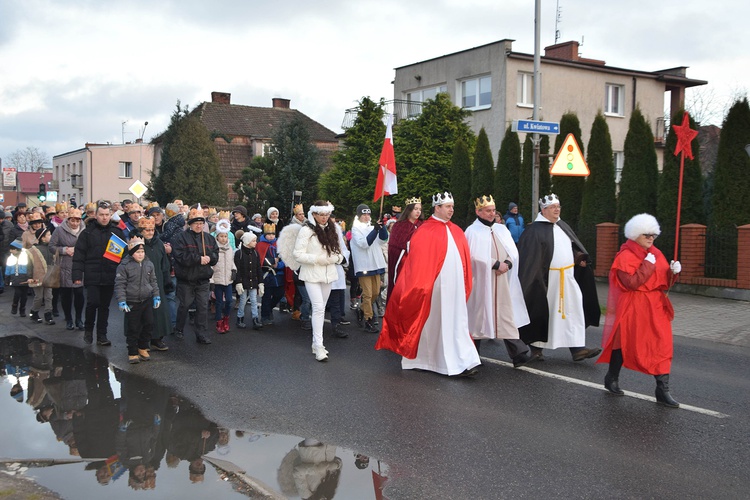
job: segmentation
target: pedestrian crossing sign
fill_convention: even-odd
[[[578,145],[573,134],[569,133],[566,138],[553,163],[550,168],[550,175],[565,176],[588,176],[590,172],[579,146]]]

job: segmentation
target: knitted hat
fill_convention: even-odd
[[[49,232],[49,229],[47,227],[43,227],[35,231],[35,236],[37,240],[41,240],[44,235]]]
[[[244,233],[241,238],[242,243],[243,245],[247,245],[252,242],[257,241],[257,237],[254,233],[250,232],[246,233]]]
[[[512,210],[512,209],[517,207],[517,204],[513,202],[510,202],[508,207],[508,211]]]
[[[232,212],[233,214],[237,212],[241,214],[245,217],[248,215],[247,208],[241,205],[240,205],[233,207]]]
[[[361,205],[358,205],[356,210],[356,214],[359,218],[362,214],[371,214],[371,211],[368,205],[364,204],[359,204]]]
[[[142,248],[145,249],[144,244],[144,240],[138,237],[134,237],[129,240],[128,246],[128,254],[132,256],[136,251]]]
[[[270,220],[271,214],[274,211],[278,213],[280,211],[275,207],[270,207],[267,211],[267,218],[269,218]]]
[[[261,218],[262,220],[262,215],[259,213],[255,213],[252,217],[251,219],[254,220],[257,218]]]
[[[23,243],[21,238],[17,238],[11,242],[10,245],[10,246],[19,250],[21,250],[23,247]]]

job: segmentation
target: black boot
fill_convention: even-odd
[[[52,312],[45,312],[44,315],[44,323],[48,325],[54,325],[55,323]]]
[[[18,313],[18,303],[13,303],[12,306],[11,310],[11,314],[14,315]]]
[[[364,330],[368,333],[378,333],[379,330],[377,328],[374,324],[373,319],[368,319],[370,320],[365,320]]]
[[[244,320],[244,317],[240,318],[241,317],[237,317],[237,319],[236,324],[238,329],[245,329],[247,325],[246,324]]]
[[[92,344],[93,340],[93,331],[88,331],[87,329],[84,333],[84,342],[87,344]]]
[[[257,317],[256,317],[252,319],[252,327],[254,330],[258,330],[262,329],[262,324],[259,318]]]
[[[480,346],[481,340],[479,339],[473,339],[473,342],[474,344],[478,354],[480,354]]]
[[[38,313],[38,311],[31,310],[29,316],[31,321],[37,323],[42,323],[43,320],[41,318]]]
[[[21,306],[19,310],[19,315],[20,317],[24,317],[26,316],[26,312],[25,307]]]
[[[669,391],[669,374],[655,375],[657,387],[655,392],[657,403],[673,408],[677,408],[680,406],[678,402],[673,399]]]
[[[620,396],[625,394],[619,387],[619,374],[623,363],[622,350],[617,348],[616,350],[612,350],[611,355],[608,372],[605,376],[604,383],[605,388],[612,394]]]

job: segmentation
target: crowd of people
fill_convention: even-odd
[[[213,342],[208,316],[213,306],[216,334],[228,333],[235,302],[237,329],[261,329],[275,325],[274,310],[288,311],[312,337],[312,352],[318,362],[329,359],[322,337],[327,312],[334,337],[347,338],[346,291],[348,281],[350,303],[364,332],[380,334],[376,346],[402,355],[402,368],[432,371],[450,376],[473,376],[479,371],[481,340],[502,339],[515,368],[544,359],[544,349],[568,348],[574,362],[599,357],[602,348],[586,346],[585,328],[598,325],[601,313],[589,254],[574,232],[560,217],[561,203],[554,193],[539,200],[540,215],[526,226],[514,202],[502,217],[489,194],[474,200],[476,219],[465,231],[451,222],[455,204],[450,192],[432,196],[433,215],[423,218],[421,198],[407,198],[404,209],[393,207],[393,214],[375,217],[368,204],[359,204],[349,232],[330,202],[318,199],[305,213],[303,205],[296,205],[288,222],[281,219],[275,206],[249,217],[247,208],[241,205],[225,211],[175,200],[163,208],[154,203],[144,207],[131,201],[90,203],[81,209],[64,205],[28,208],[22,205],[2,213],[4,282],[15,289],[11,312],[25,317],[29,287],[35,292],[28,318],[37,323],[55,324],[59,296],[67,330],[81,329],[85,343],[107,346],[109,309],[113,296],[125,319],[124,329],[130,364],[151,360],[150,350],[167,351],[166,337],[183,340],[189,327],[200,345]],[[669,372],[672,355],[670,303],[665,293],[680,270],[679,262],[669,263],[653,244],[660,227],[651,215],[635,216],[625,227],[626,242],[615,260],[610,277],[610,294],[601,361],[611,364],[604,383],[609,393],[621,395],[618,379],[621,366],[656,376],[658,401],[674,408],[680,405],[669,395]],[[660,319],[643,327],[644,310]],[[646,328],[656,332],[647,339],[636,333]]]

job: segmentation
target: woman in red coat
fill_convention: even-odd
[[[414,232],[423,222],[421,215],[422,209],[421,198],[406,198],[406,206],[398,221],[393,226],[390,233],[388,245],[388,276],[387,297],[390,297],[398,271],[402,268],[399,261],[406,248],[407,244]]]
[[[675,408],[680,404],[671,397],[669,390],[669,376],[673,354],[673,343],[671,323],[675,313],[666,293],[676,274],[680,272],[681,266],[679,262],[668,263],[661,251],[653,246],[655,238],[661,233],[657,219],[648,214],[638,214],[626,223],[624,232],[627,239],[616,256],[609,274],[609,293],[603,337],[603,352],[597,363],[609,363],[609,369],[605,377],[604,386],[611,394],[620,395],[624,394],[617,383],[621,366],[654,376],[656,380],[656,399],[658,403]]]

